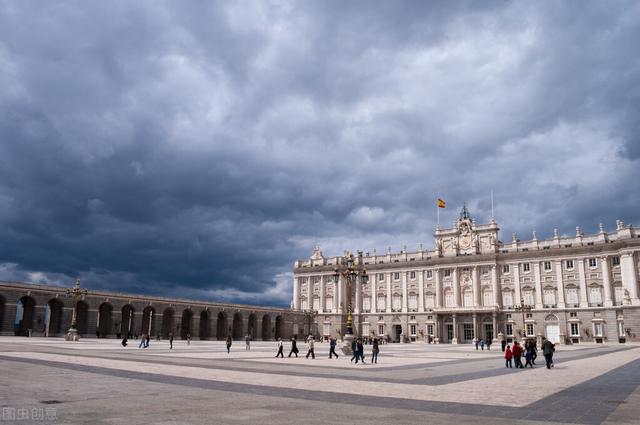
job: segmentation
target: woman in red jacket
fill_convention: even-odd
[[[511,349],[509,345],[507,345],[506,348],[504,357],[506,360],[506,367],[511,368],[512,368],[512,358],[513,354]]]

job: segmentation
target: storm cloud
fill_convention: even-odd
[[[330,256],[345,250],[432,247],[437,196],[448,201],[440,221],[447,226],[465,201],[478,222],[490,218],[490,190],[495,192],[496,217],[505,241],[516,231],[525,240],[535,228],[540,238],[550,236],[554,226],[571,235],[579,224],[585,232],[596,232],[600,221],[611,231],[617,218],[631,224],[640,222],[640,50],[640,5],[633,2],[340,2],[318,1],[268,2],[72,1],[60,2],[0,1],[0,279],[68,285],[78,276],[88,288],[286,306],[291,298],[291,269],[294,259],[308,257],[316,243]]]

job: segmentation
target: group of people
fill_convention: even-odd
[[[363,365],[365,362],[364,349],[365,341],[361,338],[353,339],[351,345],[352,354],[351,362],[355,361],[356,365],[360,361]],[[380,342],[377,337],[370,341],[372,345],[372,354],[371,363],[377,363]],[[307,339],[308,350],[306,356],[307,359],[310,355],[315,360],[315,341],[314,337],[310,335]],[[339,356],[335,350],[337,345],[337,338],[331,337],[329,340],[330,347],[329,354],[329,359],[331,359],[335,356],[336,360]],[[297,347],[297,340],[295,336],[291,338],[291,349],[288,355],[289,358],[293,355],[298,356],[299,351]],[[281,338],[278,338],[276,347],[277,347],[276,359],[277,357],[284,358],[284,344]],[[228,341],[228,347],[231,345]]]
[[[522,347],[517,341],[513,341],[513,347],[507,344],[506,345],[504,359],[505,357],[505,367],[512,368],[512,359],[516,368],[525,368],[528,366],[532,368],[534,367],[538,352],[536,339],[527,339]],[[542,348],[546,363],[547,370],[554,367],[553,360],[553,354],[555,350],[555,344],[543,337]],[[522,364],[522,357],[525,356],[525,365]]]
[[[491,345],[491,341],[489,338],[486,342],[484,339],[476,339],[474,338],[473,342],[475,345],[476,350],[478,350],[479,348],[483,351],[486,344],[487,350],[490,350]]]

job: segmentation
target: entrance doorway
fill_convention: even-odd
[[[397,343],[401,342],[400,339],[401,339],[402,329],[402,325],[393,325],[394,335],[393,341]]]
[[[484,328],[485,341],[489,341],[489,342],[493,340],[493,324],[491,323],[485,323]]]
[[[446,324],[447,340],[447,342],[451,342],[453,340],[454,334],[454,329],[453,324]]]
[[[545,328],[545,332],[546,336],[547,339],[554,343],[559,343],[560,341],[559,325],[557,324],[547,324]]]

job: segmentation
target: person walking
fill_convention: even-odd
[[[284,357],[283,352],[283,343],[281,339],[282,338],[278,338],[277,344],[278,350],[276,356],[276,358],[281,357],[283,358]]]
[[[377,364],[377,360],[379,351],[379,342],[378,338],[374,338],[373,340],[372,349],[372,358],[371,362]]]
[[[330,347],[329,358],[331,359],[334,354],[335,356],[335,358],[338,359],[338,355],[335,350],[337,342],[336,338],[332,337],[329,339]]]
[[[142,335],[141,333],[140,339],[139,348],[145,348],[146,336],[144,333]]]
[[[310,336],[307,343],[308,343],[308,351],[306,355],[307,360],[309,356],[310,355],[311,355],[313,360],[314,358],[315,360],[314,345],[314,338],[311,336]]]
[[[533,356],[533,348],[532,344],[529,344],[525,353],[525,357],[526,361],[524,367],[525,369],[527,366],[531,366],[529,367],[533,368],[533,362],[532,364]]]
[[[145,340],[145,344],[144,348],[148,348],[149,346],[150,340],[150,336],[151,335],[147,334]]]
[[[505,347],[506,349],[507,344],[506,340],[503,339],[501,342],[501,348],[502,352],[505,352]]]
[[[124,336],[121,343],[123,347],[126,347],[127,346],[127,342],[128,340],[127,336]]]
[[[484,339],[481,339],[480,342],[481,350],[484,351],[485,342]]]
[[[490,347],[492,343],[491,339],[488,339],[486,342],[487,350],[490,351]]]
[[[245,349],[246,351],[250,351],[250,339],[251,339],[249,334],[248,333],[245,337]]]
[[[298,353],[299,351],[297,347],[297,341],[295,336],[291,338],[291,350],[288,356],[289,357],[291,357],[292,354],[295,354],[296,358],[298,357]]]
[[[232,339],[231,335],[228,335],[226,339],[226,343],[227,353],[230,354],[230,349],[232,345]]]
[[[512,368],[512,360],[513,354],[510,346],[506,344],[506,348],[504,356],[506,362],[505,363],[506,367],[508,368]]]
[[[472,342],[475,346],[475,349],[478,350],[479,348],[479,340],[475,338],[473,338]]]
[[[514,341],[514,343],[512,351],[513,356],[516,369],[517,368],[523,368],[522,362],[521,361],[521,357],[523,353],[522,347],[520,345],[517,341]]]
[[[532,364],[535,365],[535,361],[537,357],[537,342],[534,338],[534,340],[532,340],[531,345],[533,355],[532,358]]]
[[[554,344],[549,340],[543,337],[543,341],[542,346],[543,354],[545,358],[546,364],[547,369],[554,367],[553,360],[553,354],[555,350],[555,344]]]
[[[191,336],[190,333],[187,333],[186,338],[188,346],[189,345],[190,345],[191,340]]]
[[[358,356],[361,360],[362,364],[365,364],[364,353],[364,348],[363,339],[358,337],[356,345],[357,347],[357,352]],[[356,362],[357,364],[357,360],[356,358]]]
[[[355,358],[357,364],[358,361],[357,344],[357,343],[356,339],[353,339],[351,342],[352,357],[350,360],[352,363]]]
[[[170,349],[174,348],[173,347],[173,343],[174,337],[173,333],[169,333],[169,337]]]

